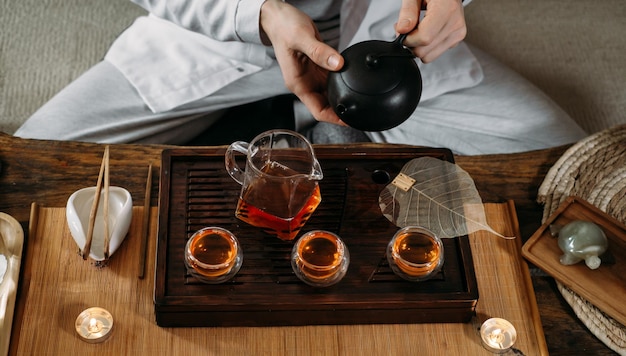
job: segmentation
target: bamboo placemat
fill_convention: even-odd
[[[417,349],[421,355],[464,354],[478,355],[491,353],[482,348],[478,332],[481,323],[489,317],[500,317],[511,321],[517,329],[518,337],[515,347],[527,355],[548,354],[527,266],[520,254],[520,239],[504,240],[484,231],[470,235],[480,296],[473,322],[465,324],[342,325],[334,326],[207,328],[162,328],[156,325],[153,305],[154,271],[148,267],[145,279],[138,279],[137,262],[141,240],[141,218],[134,218],[127,238],[105,268],[98,268],[91,262],[82,260],[67,227],[64,208],[46,208],[34,206],[32,229],[28,240],[19,320],[14,329],[11,353],[19,355],[51,354],[100,355],[161,354],[246,355],[414,355]],[[102,344],[89,344],[80,340],[74,330],[75,319],[81,311],[92,306],[99,306],[111,311],[115,320],[112,336]],[[514,206],[510,204],[485,204],[488,221],[495,230],[507,236],[520,236]],[[153,266],[155,261],[157,208],[152,208],[147,266]],[[142,207],[134,207],[133,217],[142,217]]]

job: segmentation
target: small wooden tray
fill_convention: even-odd
[[[161,326],[246,326],[450,322],[469,322],[474,312],[479,297],[468,237],[444,239],[445,261],[443,270],[431,280],[418,283],[407,282],[394,275],[386,262],[385,251],[386,245],[398,228],[382,216],[378,204],[378,194],[398,173],[406,162],[416,157],[429,156],[453,162],[451,151],[444,149],[430,149],[400,146],[396,149],[358,149],[319,146],[315,150],[325,176],[320,185],[323,201],[300,233],[315,229],[329,230],[341,236],[350,250],[351,260],[347,275],[336,285],[326,288],[314,288],[300,282],[292,272],[289,257],[294,242],[284,242],[236,219],[234,212],[241,187],[225,173],[223,151],[213,155],[202,149],[173,149],[163,151],[159,199],[159,223],[154,300],[157,323]],[[238,236],[244,255],[243,266],[233,280],[221,285],[205,285],[187,274],[183,262],[183,249],[188,238],[198,229],[210,225],[224,227]]]
[[[576,197],[569,197],[532,236],[524,245],[522,249],[522,255],[532,263],[546,272],[623,325],[626,325],[626,264],[626,227],[618,221],[584,200]],[[595,270],[590,269],[582,262],[571,266],[562,265],[559,261],[562,252],[558,246],[557,238],[550,235],[549,226],[553,224],[563,225],[575,220],[584,220],[594,222],[602,228],[609,241],[609,248],[602,260],[601,266]]]

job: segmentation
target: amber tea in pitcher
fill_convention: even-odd
[[[313,152],[312,146],[302,135],[288,130],[271,130],[258,136],[250,143],[239,141],[230,145],[225,156],[226,167],[228,172],[242,187],[235,214],[237,218],[276,236],[283,240],[293,240],[320,203],[321,197],[318,181],[323,177],[320,166]],[[239,168],[234,157],[235,151],[246,155],[245,171]]]
[[[276,192],[271,194],[266,190],[264,194],[262,189],[250,189],[244,196],[239,198],[235,214],[237,218],[250,224],[256,226],[263,228],[268,233],[273,234],[283,240],[293,240],[320,203],[321,197],[319,187],[315,181],[316,188],[310,194],[307,189],[300,194],[296,193],[296,196],[301,194],[306,200],[299,211],[292,217],[282,217],[273,212],[281,211],[280,207],[271,207],[278,202],[284,201],[286,197],[277,197],[273,194],[281,194],[285,193],[285,189],[280,189]],[[253,198],[249,196],[256,192],[260,192],[259,196]],[[257,206],[247,203],[248,200],[256,202]],[[260,205],[263,209],[256,207]],[[308,197],[304,194],[309,194]]]

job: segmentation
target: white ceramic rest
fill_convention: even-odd
[[[120,187],[111,186],[109,189],[109,231],[110,235],[109,246],[109,256],[113,255],[119,247],[125,238],[128,232],[132,218],[132,206],[133,206],[131,194],[125,189]],[[66,216],[70,231],[73,238],[81,251],[85,246],[89,220],[89,216],[93,202],[95,193],[95,187],[87,187],[79,190],[73,193],[68,200],[66,210]],[[104,260],[104,222],[103,217],[104,195],[104,190],[102,190],[95,222],[90,253],[89,255],[93,260],[100,261]]]
[[[23,230],[19,222],[9,215],[4,213],[0,212],[0,254],[6,258],[6,270],[0,283],[0,355],[7,355],[12,326],[17,288],[20,271],[20,266],[23,248],[24,234]]]

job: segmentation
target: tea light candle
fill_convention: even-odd
[[[513,325],[507,320],[499,318],[490,318],[483,323],[480,329],[480,333],[483,344],[484,347],[488,350],[495,353],[503,353],[507,351],[512,347],[516,340],[516,331]]]
[[[106,310],[99,307],[91,307],[80,313],[77,318],[75,324],[75,328],[77,333],[81,339],[89,343],[99,343],[105,341],[110,336],[113,325],[113,316]]]

